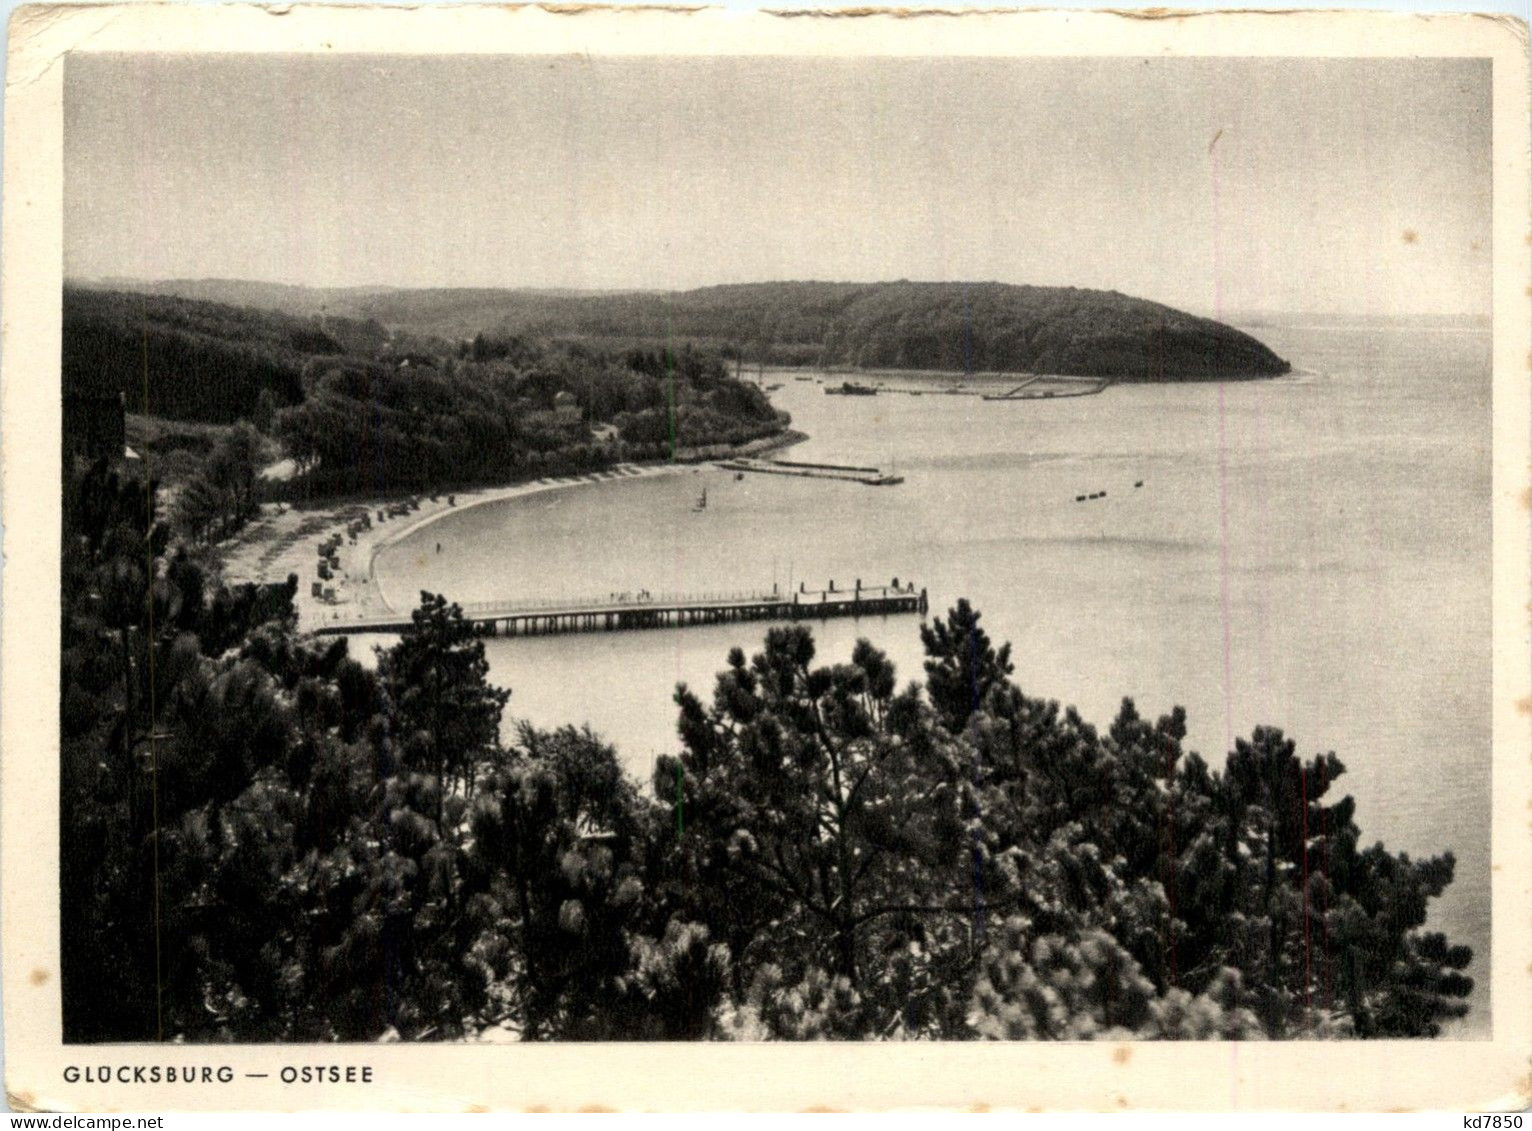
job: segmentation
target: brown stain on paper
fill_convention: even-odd
[[[1128,1044],[1119,1045],[1113,1050],[1112,1057],[1114,1064],[1126,1066],[1130,1061],[1132,1057],[1132,1048]]]
[[[1417,231],[1407,227],[1402,234],[1402,239],[1405,244],[1414,244],[1418,242],[1419,236]]]
[[[39,967],[33,969],[29,974],[28,979],[31,985],[35,987],[39,987],[45,984],[49,977],[49,972],[45,969]]]

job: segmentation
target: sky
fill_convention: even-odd
[[[1113,289],[1205,313],[1267,311],[1487,314],[1490,300],[1490,69],[1483,60],[895,59],[75,55],[65,68],[65,271],[68,278],[238,278],[312,285],[475,286],[668,289],[763,280],[979,280]]]

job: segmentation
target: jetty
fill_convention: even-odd
[[[799,462],[787,460],[759,458],[736,458],[716,464],[720,468],[733,471],[840,480],[876,486],[898,485],[904,481],[903,477],[887,473],[876,467]]]
[[[1060,399],[1096,395],[1104,391],[1111,383],[1110,379],[1049,375],[1036,375],[1001,394],[984,394],[982,399],[989,402],[1049,399]]]
[[[864,586],[858,578],[851,588],[836,588],[832,580],[826,589],[782,592],[774,585],[771,590],[704,593],[618,593],[583,599],[537,599],[462,604],[463,618],[476,624],[488,636],[538,636],[590,632],[686,627],[750,621],[798,621],[914,613],[924,616],[928,610],[927,592],[911,583],[900,585],[897,578],[887,586]],[[325,622],[313,627],[315,635],[400,634],[413,625],[409,613],[393,613]]]

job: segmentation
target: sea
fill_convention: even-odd
[[[1263,724],[1282,728],[1306,757],[1333,750],[1348,769],[1336,788],[1356,797],[1363,839],[1418,857],[1453,851],[1456,880],[1433,908],[1431,925],[1473,948],[1474,1008],[1451,1036],[1489,1035],[1491,704],[1491,336],[1482,324],[1273,317],[1245,327],[1293,364],[1292,374],[1274,380],[1113,386],[1096,396],[1007,401],[941,394],[941,382],[917,384],[923,395],[828,396],[810,373],[766,371],[771,398],[809,438],[782,455],[793,460],[877,466],[904,478],[897,486],[735,473],[707,466],[661,477],[588,483],[452,513],[379,552],[374,572],[385,599],[405,609],[426,589],[460,602],[631,594],[914,583],[928,592],[934,614],[968,597],[994,640],[1011,642],[1016,682],[1030,695],[1063,701],[1104,729],[1128,696],[1148,718],[1185,706],[1191,747],[1217,766],[1236,738]],[[587,724],[616,746],[629,773],[647,782],[658,754],[677,748],[674,690],[682,682],[707,695],[731,648],[757,649],[767,626],[747,623],[675,630],[489,640],[490,679],[513,690],[506,721]],[[814,624],[819,659],[839,663],[863,636],[891,655],[904,681],[923,677],[917,615]]]

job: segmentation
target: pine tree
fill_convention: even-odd
[[[678,866],[696,903],[691,911],[730,945],[739,997],[770,967],[772,984],[787,988],[824,975],[858,994],[868,1034],[954,1023],[953,970],[968,961],[975,886],[961,766],[949,736],[935,727],[914,688],[896,693],[895,670],[885,655],[862,640],[848,664],[815,668],[813,640],[806,629],[770,629],[762,652],[748,662],[737,648],[720,674],[710,710],[683,687],[679,691],[683,752],[679,759],[662,758],[654,780],[659,795],[678,797]],[[889,957],[902,952],[918,969],[901,968]]]
[[[944,726],[954,734],[961,732],[969,719],[985,702],[991,691],[1002,686],[1014,670],[1008,642],[996,651],[985,631],[979,625],[980,615],[965,598],[949,611],[947,619],[933,618],[931,625],[921,625],[921,638],[928,658],[925,663],[927,689],[931,702]]]
[[[501,716],[511,693],[488,684],[483,641],[476,625],[463,617],[461,608],[439,595],[422,592],[420,605],[412,614],[412,624],[393,648],[379,652],[378,677],[391,727],[392,755],[402,767],[430,772],[443,784],[443,798],[449,789],[459,788],[471,799],[479,772],[489,764],[499,743]]]

